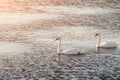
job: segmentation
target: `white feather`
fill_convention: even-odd
[[[61,53],[66,54],[78,54],[79,53],[77,49],[73,48],[69,48],[71,49],[67,49],[61,52]]]
[[[60,49],[61,45],[61,37],[59,37],[55,40],[59,40],[58,46],[57,49],[57,54],[60,54],[58,53],[63,54],[79,54],[79,51],[75,48],[69,48],[65,50],[61,51]]]
[[[96,47],[105,48],[117,48],[118,46],[118,44],[117,43],[112,41],[108,41],[101,43],[100,44],[101,40],[101,37],[99,33],[98,33],[94,36],[98,36],[98,44],[97,42]]]
[[[102,43],[98,46],[100,47],[107,48],[114,48],[118,46],[118,44],[114,42],[110,41],[107,41]]]

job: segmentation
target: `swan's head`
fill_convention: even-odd
[[[55,41],[60,40],[61,40],[61,37],[57,37],[55,40]]]
[[[95,37],[100,36],[100,33],[96,33],[95,36]]]

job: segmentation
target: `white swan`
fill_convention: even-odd
[[[97,48],[117,48],[118,44],[116,42],[108,41],[101,43],[101,37],[99,33],[95,34],[95,37],[98,37],[98,43],[96,45]]]
[[[77,49],[73,48],[67,49],[63,51],[60,51],[61,45],[61,37],[58,37],[58,39],[57,37],[55,41],[59,40],[57,41],[59,41],[58,44],[57,50],[57,54],[78,54],[79,56],[80,53]]]

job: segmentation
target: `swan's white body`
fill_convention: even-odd
[[[97,48],[117,48],[118,44],[117,43],[112,41],[108,41],[101,43],[101,39],[100,34],[96,34],[95,36],[98,36],[98,43],[96,45]]]
[[[79,54],[78,50],[74,48],[67,49],[62,51],[60,51],[61,43],[61,38],[57,38],[56,40],[60,40],[59,41],[57,49],[57,54]]]
[[[69,48],[71,49],[67,49],[59,53],[64,54],[79,54],[78,50],[74,48]]]
[[[110,41],[105,41],[107,42],[104,42],[100,44],[99,43],[99,47],[104,48],[117,48],[118,44],[114,42]]]

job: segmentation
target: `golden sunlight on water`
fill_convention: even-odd
[[[81,0],[0,0],[0,80],[120,80],[120,41],[119,34],[120,36],[120,5],[118,5],[120,0],[116,0],[112,1],[108,0],[85,0],[87,1]],[[96,39],[95,34],[100,32],[101,38],[101,43],[110,40],[118,44],[118,48],[112,49],[99,49],[99,55],[96,50],[96,45],[100,37]],[[77,50],[74,55],[69,55],[69,53],[65,54],[67,55],[62,54],[72,49]],[[58,62],[57,55],[59,53],[56,53],[60,48],[60,58]],[[57,38],[61,41],[55,41],[55,39],[60,36],[63,37]],[[78,54],[78,50],[79,51],[80,54]]]

